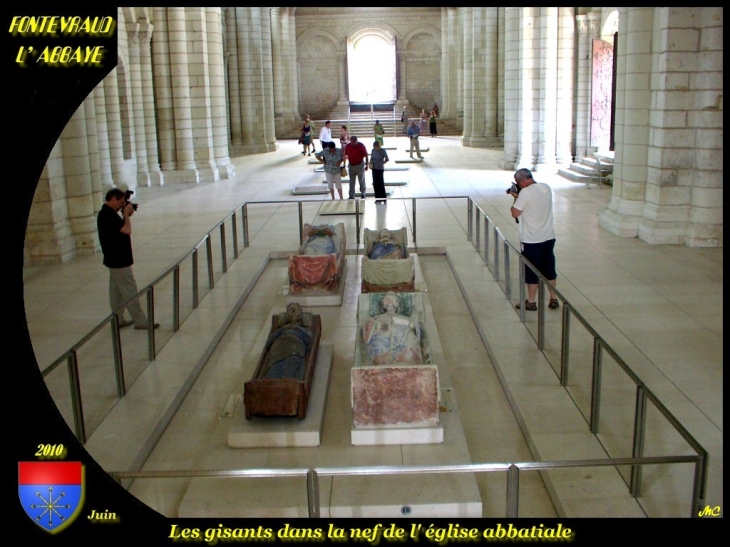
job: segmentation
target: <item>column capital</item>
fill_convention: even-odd
[[[599,37],[601,34],[600,24],[601,22],[601,14],[596,12],[589,12],[587,16],[589,31],[589,35],[592,37]]]
[[[587,36],[588,34],[589,27],[588,23],[588,19],[586,15],[577,15],[575,18],[577,23],[578,35],[581,36]]]

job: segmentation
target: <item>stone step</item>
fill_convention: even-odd
[[[568,169],[558,168],[558,174],[564,178],[571,181],[576,182],[587,184],[591,179],[591,175],[584,175],[578,172]],[[599,177],[594,177],[593,182],[599,182]],[[600,179],[601,183],[606,181],[605,177],[601,177]]]

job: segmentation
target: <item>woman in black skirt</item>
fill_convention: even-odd
[[[381,146],[380,142],[376,140],[373,144],[373,148],[370,157],[370,167],[373,178],[373,187],[376,200],[375,201],[376,204],[385,203],[385,198],[387,197],[384,184],[384,166],[389,160],[386,150]]]

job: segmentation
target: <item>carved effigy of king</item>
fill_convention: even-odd
[[[415,259],[408,253],[407,234],[406,227],[393,231],[386,229],[375,231],[365,228],[364,233],[365,254],[362,259],[362,293],[379,292],[413,292],[415,285]]]
[[[439,421],[439,393],[438,370],[431,357],[431,352],[425,327],[423,300],[421,293],[401,293],[389,292],[360,295],[358,329],[355,363],[351,371],[353,417],[355,428],[421,426],[436,426]]]
[[[344,267],[346,241],[343,222],[336,225],[316,225],[304,224],[302,234],[302,241],[298,254],[290,256],[288,265],[289,281],[289,294],[316,295],[320,294],[337,293]]]
[[[305,418],[321,333],[321,325],[320,316],[304,311],[298,303],[290,303],[285,312],[272,316],[272,325],[258,364],[252,378],[244,384],[244,401],[247,420],[253,415],[274,416],[297,416],[301,419]]]

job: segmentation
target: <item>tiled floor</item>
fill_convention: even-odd
[[[611,199],[609,187],[587,189],[554,176],[535,174],[537,180],[553,186],[557,243],[558,289],[711,455],[707,505],[722,507],[723,436],[722,343],[723,249],[695,249],[673,246],[650,246],[636,239],[617,238],[599,227],[597,215]],[[527,330],[465,237],[466,203],[462,200],[418,200],[416,238],[420,247],[445,247],[490,349],[475,341],[471,318],[457,302],[454,275],[442,257],[423,256],[424,272],[473,462],[531,460],[530,450],[542,459],[570,459],[593,453],[595,445],[583,449],[585,424],[577,412],[576,433],[566,430],[559,399],[572,396],[585,417],[591,370],[580,364],[590,357],[591,338],[577,330],[571,337],[571,380],[567,392],[558,386],[549,364],[534,348],[535,317],[529,315]],[[238,175],[229,181],[136,189],[139,212],[134,218],[135,273],[140,287],[149,283],[194,246],[208,230],[244,201],[302,199],[290,193],[295,186],[316,183],[322,179],[299,153],[295,142],[283,141],[278,152],[234,159]],[[38,362],[42,369],[108,315],[107,272],[97,254],[59,265],[27,269],[24,276],[27,320]],[[395,197],[472,196],[511,242],[517,242],[517,228],[509,214],[511,172],[497,169],[502,151],[462,148],[457,138],[429,139],[425,161],[396,176],[409,179],[408,186],[393,187]],[[237,328],[204,371],[185,402],[187,421],[173,420],[171,431],[200,431],[195,445],[221,438],[223,423],[206,420],[202,409],[218,415],[222,407],[217,392],[231,392],[230,381],[241,381],[241,355],[249,355],[276,298],[257,287],[236,319]],[[295,206],[269,205],[250,207],[249,226],[252,242],[235,274],[251,277],[265,252],[294,250],[298,233]],[[633,417],[633,390],[611,360],[606,358],[601,439],[604,448],[625,450],[629,435],[624,427]],[[642,510],[651,516],[686,516],[686,474],[666,473],[658,467],[647,472]],[[592,504],[584,494],[564,499],[560,507],[551,508],[541,480],[525,478],[521,515],[567,514]],[[411,226],[410,199],[376,207],[368,201],[362,223],[369,228]],[[343,368],[354,345],[354,314],[345,313],[357,300],[352,292],[339,312],[328,311],[328,322],[340,325],[331,333]],[[198,456],[163,438],[149,462],[164,461],[166,469],[199,465]],[[499,514],[503,505],[503,481],[479,479],[485,515]],[[88,403],[103,411],[115,401],[114,384],[93,368],[86,371],[85,385],[110,383]],[[268,451],[251,450],[236,459],[242,467],[293,465],[280,450],[269,458]],[[324,195],[303,206],[305,221],[344,222],[349,235],[355,233],[354,215],[317,217]],[[655,432],[664,428],[650,411],[656,443],[647,446],[647,454],[669,444],[676,453],[689,453],[681,444]],[[548,315],[546,355],[555,368],[559,317]],[[605,499],[594,501],[598,515],[626,515],[626,509]],[[59,401],[64,398],[66,378],[47,379]],[[405,138],[397,138],[398,151],[389,151],[392,160],[407,157]],[[125,353],[125,364],[144,363],[144,350]],[[144,341],[145,333],[124,331],[125,347],[136,347],[134,336]],[[350,404],[345,396],[332,391],[327,407]],[[348,450],[341,440],[332,440],[331,459]],[[273,286],[286,284],[285,273],[267,271]],[[345,425],[335,414],[326,424],[325,434]],[[232,300],[241,288],[232,287],[230,293],[211,294],[211,299]],[[479,399],[496,401],[489,414],[480,413]],[[307,465],[307,457],[291,449],[295,465]],[[520,419],[531,428],[525,439],[516,424]],[[172,336],[168,324],[162,323],[161,340]],[[519,408],[517,418],[508,410],[507,397]],[[167,508],[180,501],[164,497],[158,504]],[[557,476],[547,487],[561,494]],[[344,381],[344,372],[334,368],[332,377]],[[186,344],[175,337],[182,360]],[[199,329],[214,328],[198,317]],[[508,383],[506,397],[497,380]],[[226,457],[217,464],[226,469]]]

